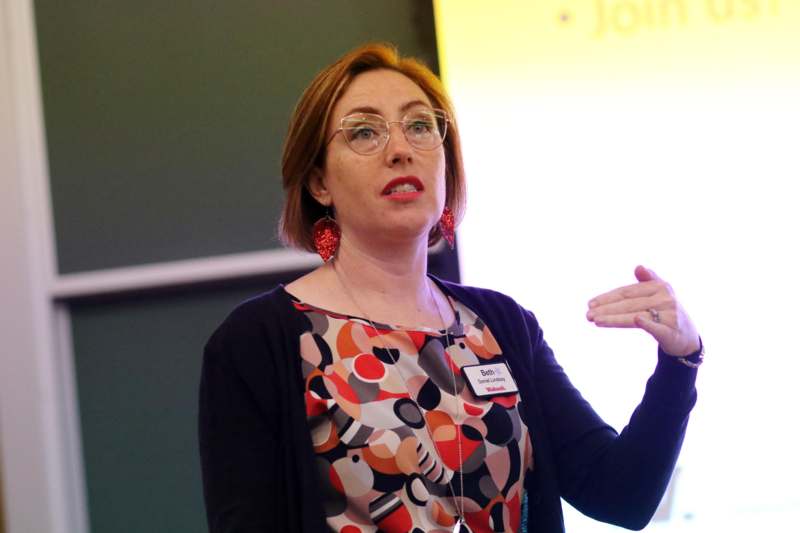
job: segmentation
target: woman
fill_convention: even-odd
[[[556,362],[533,315],[500,293],[448,283],[427,275],[427,247],[443,237],[450,241],[464,205],[464,182],[457,125],[441,84],[427,68],[384,45],[369,45],[354,50],[321,72],[302,95],[291,122],[282,160],[286,198],[281,229],[287,243],[320,253],[326,263],[307,275],[240,305],[215,332],[206,348],[200,394],[200,445],[207,512],[211,532],[517,531],[525,520],[529,532],[563,531],[560,497],[591,517],[631,528],[645,527],[669,480],[696,395],[693,382],[703,352],[697,332],[666,283],[644,267],[636,267],[637,282],[592,299],[586,317],[601,327],[638,327],[658,340],[658,362],[643,399],[621,435],[603,422],[573,387]]]

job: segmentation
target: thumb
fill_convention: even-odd
[[[655,272],[639,264],[635,269],[634,273],[636,278],[640,282],[655,280],[661,280]]]

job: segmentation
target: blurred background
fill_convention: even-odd
[[[281,248],[275,230],[281,199],[279,157],[289,115],[300,93],[318,70],[352,47],[369,40],[391,41],[441,74],[455,100],[465,151],[470,201],[455,251],[431,250],[431,271],[450,279],[502,290],[538,314],[548,340],[573,381],[605,419],[620,430],[638,401],[655,361],[655,345],[642,332],[596,329],[583,318],[590,297],[634,280],[633,267],[642,262],[670,281],[700,329],[708,353],[698,381],[699,398],[675,476],[649,531],[795,531],[800,518],[796,377],[795,302],[800,298],[797,203],[800,72],[800,2],[787,0],[559,0],[483,2],[468,0],[189,2],[0,1],[0,289],[0,319],[0,533],[205,532],[196,437],[197,389],[203,344],[235,303],[315,267],[317,258]],[[568,532],[613,531],[566,508]]]

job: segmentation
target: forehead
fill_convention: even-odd
[[[352,110],[360,108],[373,108],[387,118],[399,113],[401,108],[410,102],[419,101],[432,108],[430,100],[425,93],[414,81],[402,74],[392,70],[380,69],[361,73],[355,77],[334,107],[332,114],[334,122],[346,115]]]

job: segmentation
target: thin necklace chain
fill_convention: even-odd
[[[452,483],[452,477],[447,481],[452,493],[457,515],[454,531],[460,531],[460,527],[466,527],[464,520],[464,490],[463,467],[463,458],[461,438],[461,429],[458,421],[460,417],[460,405],[456,385],[455,373],[451,365],[447,365],[450,370],[452,380],[453,392],[456,405],[456,416],[455,423],[457,438],[461,506],[459,506]],[[369,323],[378,339],[389,355],[390,352],[388,346],[372,320],[354,297],[348,286],[344,281],[342,276],[336,267],[334,259],[332,267],[342,287],[359,311]],[[436,309],[445,333],[446,349],[453,341],[452,337],[436,300],[429,280],[427,280],[428,291]],[[401,379],[409,394],[409,397],[414,403],[422,415],[422,409],[408,388],[407,381],[397,364],[392,364]],[[424,426],[443,468],[445,464],[423,414],[422,420]],[[399,363],[399,354],[395,363]]]

